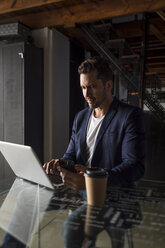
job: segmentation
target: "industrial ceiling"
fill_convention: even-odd
[[[36,29],[46,27],[54,27],[72,39],[82,44],[85,49],[92,49],[88,41],[77,26],[77,24],[91,24],[98,30],[107,31],[110,26],[112,27],[116,35],[109,43],[109,46],[113,48],[113,42],[126,42],[135,55],[140,56],[141,57],[145,38],[145,49],[143,56],[145,55],[146,71],[146,75],[156,75],[160,80],[159,87],[165,87],[165,7],[165,0],[105,0],[7,0],[0,0],[0,23],[5,23],[18,21],[26,25],[32,29]],[[144,25],[144,19],[148,18]],[[108,44],[108,37],[105,42]],[[144,32],[145,24],[146,28],[145,33]]]

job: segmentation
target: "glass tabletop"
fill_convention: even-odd
[[[103,207],[94,207],[86,204],[86,191],[77,192],[63,186],[53,191],[39,185],[33,184],[22,179],[16,178],[14,182],[7,192],[5,187],[1,190],[0,199],[0,242],[3,243],[2,247],[43,247],[74,248],[97,247],[129,248],[134,247],[141,248],[151,247],[164,248],[165,240],[165,183],[161,182],[142,180],[135,188],[129,188],[111,187],[108,189],[105,203]]]

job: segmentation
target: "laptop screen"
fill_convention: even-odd
[[[37,156],[33,150],[30,146],[21,145],[7,142],[0,141],[0,150],[16,176],[30,181],[39,184],[43,185],[49,188],[54,189],[54,188],[51,182],[45,172]]]

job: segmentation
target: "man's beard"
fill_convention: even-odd
[[[92,100],[94,100],[93,103],[90,104],[90,102],[89,104],[87,100],[87,102],[90,108],[95,109],[95,108],[99,108],[106,99],[106,94],[104,93],[101,100],[99,101],[95,101],[95,99]]]

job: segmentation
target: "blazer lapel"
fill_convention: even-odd
[[[84,118],[81,129],[81,133],[80,137],[81,137],[80,141],[81,153],[83,155],[83,159],[86,163],[87,156],[86,151],[86,138],[87,130],[88,122],[92,112],[92,109],[89,108]]]
[[[118,103],[119,103],[117,99],[116,98],[115,96],[114,99],[107,113],[104,118],[103,122],[99,131],[96,141],[93,154],[94,154],[94,153],[99,142],[107,128],[110,124],[117,111]]]

